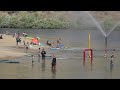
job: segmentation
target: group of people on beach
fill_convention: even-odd
[[[46,52],[44,48],[43,48],[41,52],[41,48],[38,48],[38,60],[39,62],[41,57],[42,59],[42,61],[45,62],[46,54]],[[14,33],[13,37],[16,37],[16,42],[18,46],[18,43],[21,43],[20,33],[18,32],[19,33]],[[54,69],[56,69],[56,58],[54,54],[52,57],[52,59],[51,68]],[[29,46],[30,46],[28,41],[26,44],[25,40],[23,40],[23,44],[25,48],[25,52],[28,53]],[[49,43],[49,39],[46,44],[46,45],[51,46],[53,45]],[[27,37],[27,35],[24,31],[23,33],[23,37]],[[32,65],[34,62],[34,55],[32,55]],[[57,44],[60,44],[60,42],[61,41],[57,40]]]

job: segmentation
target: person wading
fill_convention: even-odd
[[[40,53],[41,51],[39,47],[38,56],[38,61],[40,61]]]
[[[41,53],[42,59],[43,60],[45,61],[46,53],[44,50],[44,48],[43,48]]]
[[[52,64],[51,62],[52,68],[52,70],[55,70],[56,68],[56,59],[55,55],[53,55]]]

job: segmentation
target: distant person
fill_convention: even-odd
[[[52,69],[55,70],[56,68],[56,59],[55,55],[53,55],[52,64],[51,62],[52,66]]]
[[[61,38],[60,37],[57,41],[57,44],[56,48],[61,48],[61,41],[60,43]]]
[[[24,39],[23,42],[24,47],[26,44]]]
[[[16,44],[17,46],[19,42],[19,38],[17,36],[16,40]]]
[[[0,39],[3,39],[2,35],[1,34]]]
[[[45,53],[44,49],[43,47],[41,54],[42,58],[42,60],[45,60],[46,55],[46,51]]]
[[[41,51],[39,47],[38,56],[38,61],[40,61],[40,55]]]
[[[27,37],[27,33],[25,33],[24,37]]]
[[[57,40],[57,44],[60,44],[60,42],[61,41]]]
[[[51,46],[53,45],[49,43],[49,41],[48,39],[46,45]]]
[[[112,50],[115,51],[115,49]]]
[[[57,41],[57,44],[61,44],[61,41],[60,43],[61,39],[60,37]]]
[[[27,37],[27,33],[23,32],[23,37]]]
[[[111,58],[110,64],[113,64],[114,54],[115,50],[114,51],[113,49],[112,54],[110,58]]]
[[[39,54],[41,52],[41,48],[39,48],[38,51]]]
[[[111,55],[110,65],[113,65],[113,57],[115,56]]]
[[[104,58],[107,58],[107,53],[105,53],[104,56]]]
[[[115,49],[113,49],[112,53],[114,54],[115,53]]]
[[[18,35],[15,33],[14,32],[13,37],[16,37]]]
[[[19,38],[19,42],[21,45],[21,38]]]
[[[34,64],[34,55],[30,55],[32,56],[32,64]]]
[[[29,42],[27,42],[27,44],[25,46],[26,54],[28,52],[29,46]]]
[[[23,32],[23,38],[25,36],[25,32]]]
[[[115,49],[113,49],[111,57],[113,60],[114,57]]]

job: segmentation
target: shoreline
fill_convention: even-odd
[[[34,49],[30,48],[29,47],[28,53],[25,53],[24,50],[24,46],[22,45],[18,45],[17,47],[16,42],[16,38],[11,36],[11,35],[0,34],[3,36],[3,39],[0,39],[0,60],[8,60],[17,58],[22,57],[29,53],[37,53],[38,48],[42,48],[40,49],[45,48],[46,51],[48,51],[48,47],[35,46],[35,48]],[[26,41],[30,42],[32,40],[26,39]],[[23,42],[24,38],[22,37],[20,37]],[[23,43],[22,41],[21,43]]]

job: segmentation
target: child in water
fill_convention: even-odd
[[[52,70],[55,70],[56,68],[56,59],[55,55],[53,55],[52,64],[51,62],[52,66]]]
[[[114,54],[115,50],[114,48],[112,52],[110,64],[113,64]]]

